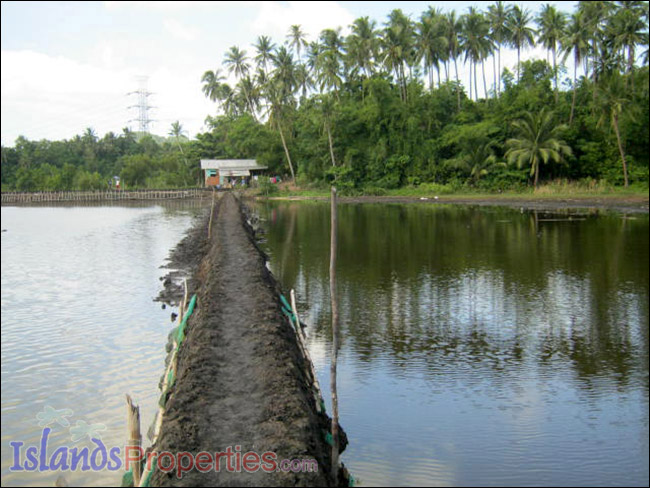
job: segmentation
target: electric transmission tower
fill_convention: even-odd
[[[134,122],[138,122],[139,131],[141,134],[145,134],[149,133],[149,126],[154,120],[149,118],[149,110],[156,107],[149,105],[148,101],[148,97],[154,93],[147,91],[147,86],[148,76],[141,76],[136,78],[139,84],[139,87],[137,91],[127,93],[127,96],[136,95],[137,103],[128,107],[129,110],[136,108],[137,110],[137,118],[130,119],[129,123]]]

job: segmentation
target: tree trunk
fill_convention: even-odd
[[[555,87],[555,102],[557,105],[558,101],[558,75],[557,71],[556,54],[556,48],[554,43],[553,50],[553,65],[554,69]]]
[[[539,176],[539,160],[538,162],[535,158],[533,161],[534,167],[534,188],[536,189],[538,188]]]
[[[333,148],[333,144],[329,121],[327,121],[326,124],[326,128],[328,136],[330,154],[333,168],[337,166],[336,165]]]
[[[615,132],[616,134],[618,147],[621,157],[623,167],[624,177],[624,186],[627,188],[629,184],[628,177],[627,167],[624,150],[622,144],[619,128],[618,121],[618,114],[615,114],[613,118]]]
[[[493,53],[493,61],[494,89],[494,95],[496,99],[498,87],[497,82],[497,78],[496,61],[496,57]]]
[[[498,53],[498,79],[497,92],[497,96],[500,97],[501,77],[501,67],[500,69],[501,64],[500,59],[500,46],[499,44]]]
[[[517,82],[519,85],[520,79],[520,47],[518,44],[517,49]]]
[[[577,60],[574,60],[574,71],[573,88],[573,92],[571,110],[570,114],[569,125],[571,125],[573,119],[576,99],[577,69]]]
[[[474,93],[476,101],[478,101],[477,76],[477,64],[478,63],[474,62]]]
[[[294,185],[295,185],[295,175],[293,167],[290,156],[283,133],[283,132],[279,123],[278,124],[278,129],[280,133],[282,142],[290,169],[291,174]]]
[[[456,79],[457,85],[456,84],[457,101],[458,111],[460,112],[461,108],[460,95],[460,86],[459,79],[458,75],[457,62],[456,58],[454,58],[454,62]]]
[[[486,79],[485,75],[485,71],[484,60],[481,61],[482,67],[482,72],[484,88],[484,96],[486,100],[488,98],[487,89]]]

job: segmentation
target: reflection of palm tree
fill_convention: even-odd
[[[539,114],[525,113],[524,118],[514,122],[513,127],[517,135],[506,142],[508,149],[506,153],[506,157],[510,163],[516,163],[520,167],[525,165],[530,166],[530,175],[534,177],[534,187],[538,187],[540,163],[546,164],[550,161],[559,162],[563,155],[568,155],[572,153],[571,149],[561,137],[561,133],[567,128],[563,125],[557,125],[554,120],[553,113],[543,109]]]

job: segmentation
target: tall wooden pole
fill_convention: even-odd
[[[331,305],[332,327],[332,352],[330,376],[332,400],[332,440],[331,471],[334,484],[338,485],[339,442],[338,407],[337,384],[337,358],[339,345],[338,322],[338,308],[336,290],[336,267],[337,245],[337,208],[336,187],[331,187],[331,237],[330,260],[330,289]]]

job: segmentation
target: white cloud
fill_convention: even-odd
[[[163,22],[165,29],[172,34],[175,38],[186,41],[193,41],[198,39],[200,34],[200,29],[195,27],[187,26],[178,21],[174,19],[165,19]]]
[[[341,27],[343,33],[347,32],[348,27],[354,20],[354,16],[346,9],[337,2],[329,1],[311,1],[307,2],[297,1],[285,2],[261,2],[257,15],[252,24],[251,31],[256,36],[262,33],[270,36],[279,41],[283,41],[291,25],[298,24],[308,35],[308,40],[315,40],[322,29]]]

